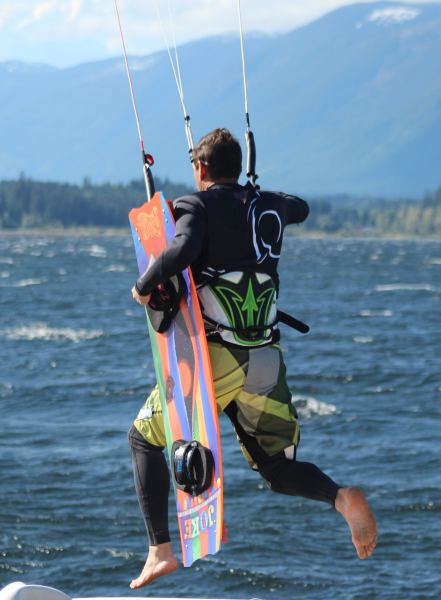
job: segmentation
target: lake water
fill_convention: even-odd
[[[290,599],[419,599],[441,598],[441,242],[340,239],[306,239],[287,236],[281,268],[282,288],[280,307],[312,325],[307,337],[284,328],[283,339],[290,386],[303,423],[299,459],[315,462],[340,483],[362,485],[378,518],[379,541],[376,553],[369,561],[358,561],[343,520],[327,505],[271,493],[255,473],[248,470],[226,418],[222,418],[225,482],[225,511],[230,540],[221,552],[133,594],[127,585],[140,571],[147,546],[134,491],[125,432],[155,380],[143,310],[131,301],[130,289],[137,269],[130,235],[111,237],[0,237],[0,587],[17,580],[54,586],[73,596],[113,595]],[[173,503],[170,499],[171,523],[177,553],[179,549]]]

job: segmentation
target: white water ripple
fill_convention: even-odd
[[[363,317],[389,317],[393,316],[393,311],[389,309],[379,310],[374,310],[364,309],[366,310],[361,310],[358,315],[358,316]]]
[[[299,416],[304,419],[310,418],[314,416],[327,416],[335,414],[339,412],[336,406],[332,404],[318,401],[317,399],[311,397],[299,395],[293,395],[291,400],[295,407]]]
[[[97,244],[90,245],[87,249],[89,256],[97,258],[104,258],[107,256],[107,252],[105,248]]]
[[[33,286],[45,284],[47,280],[43,279],[33,278],[28,278],[30,279],[26,279],[20,280],[11,286],[11,287],[15,287],[19,288]]]
[[[358,343],[364,344],[371,343],[374,341],[374,338],[370,336],[355,336],[351,339],[353,339],[353,342]]]
[[[421,291],[434,292],[438,290],[432,285],[423,283],[419,284],[399,283],[394,284],[389,284],[377,285],[375,289],[378,292],[403,291]]]
[[[128,271],[128,269],[125,265],[117,264],[113,264],[111,265],[110,265],[104,269],[104,272],[124,272]]]
[[[53,328],[39,322],[31,324],[8,329],[0,330],[0,335],[11,340],[26,340],[30,341],[37,340],[49,341],[60,340],[67,340],[75,343],[82,341],[95,339],[104,336],[103,330],[92,330],[80,329],[76,330],[71,328]]]

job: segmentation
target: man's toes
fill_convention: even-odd
[[[130,583],[130,588],[133,589],[137,589],[141,587],[147,583],[146,578],[144,578],[141,576],[131,581],[133,582]]]
[[[372,543],[367,547],[367,551],[369,556],[372,555],[375,549],[376,545],[376,543]]]

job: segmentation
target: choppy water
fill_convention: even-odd
[[[312,325],[312,334],[304,337],[285,329],[284,344],[290,385],[304,425],[299,459],[314,461],[339,482],[361,484],[367,492],[379,521],[379,547],[373,558],[363,563],[356,558],[344,522],[328,506],[271,493],[245,464],[226,419],[223,423],[227,523],[230,540],[221,553],[175,574],[136,594],[126,587],[140,569],[145,554],[145,538],[132,483],[126,432],[154,378],[142,310],[131,301],[130,288],[137,269],[129,235],[118,237],[13,237],[0,239],[0,587],[14,580],[52,585],[72,595],[138,595],[281,599],[419,599],[441,597],[441,407],[441,241],[317,240],[287,238],[281,269],[283,286],[281,306]],[[171,503],[173,531],[176,539],[174,509]]]

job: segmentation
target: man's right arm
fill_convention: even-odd
[[[176,229],[174,238],[164,252],[159,256],[157,261],[138,279],[135,285],[136,291],[142,296],[149,294],[159,284],[163,283],[193,263],[198,257],[201,251],[205,235],[206,226],[205,215],[197,199],[193,197],[184,197],[176,202],[174,206],[174,215],[176,219]]]

